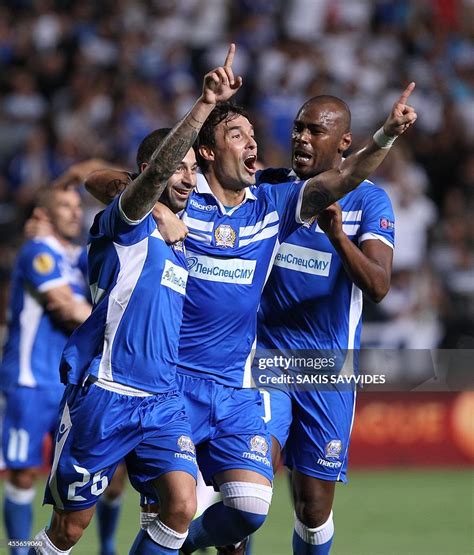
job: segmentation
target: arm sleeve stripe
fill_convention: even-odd
[[[379,240],[393,249],[394,247],[393,243],[391,242],[385,237],[372,232],[369,232],[365,233],[358,239],[359,245],[363,242],[367,240]]]

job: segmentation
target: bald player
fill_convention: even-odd
[[[282,243],[262,298],[258,323],[258,347],[297,356],[302,350],[313,358],[328,359],[334,356],[334,372],[352,375],[357,372],[357,351],[360,347],[361,318],[363,295],[379,303],[389,290],[394,244],[394,218],[391,203],[385,192],[367,179],[356,189],[322,212],[316,220],[298,229]],[[292,550],[296,554],[326,554],[330,551],[334,530],[332,508],[336,481],[346,482],[347,458],[355,407],[355,389],[346,385],[331,385],[304,391],[297,387],[286,390],[271,389],[265,392],[268,425],[272,438],[274,464],[278,461],[281,448],[286,447],[286,464],[292,471],[292,485],[296,516]],[[352,140],[350,129],[351,115],[347,104],[335,96],[324,95],[311,98],[300,109],[294,121],[292,136],[292,170],[266,170],[258,177],[261,182],[281,182],[306,180],[332,168],[338,168]],[[375,142],[385,149],[390,148],[395,138],[415,121],[417,113],[406,103],[414,86],[412,82],[393,107],[392,113],[405,120],[395,129],[381,128],[374,136]]]

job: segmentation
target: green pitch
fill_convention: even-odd
[[[473,474],[467,471],[442,470],[430,471],[398,470],[392,471],[350,472],[350,485],[338,485],[334,512],[335,516],[336,533],[332,555],[474,555],[473,519]],[[284,476],[280,475],[277,479],[271,512],[267,521],[255,538],[254,555],[291,555],[291,541],[293,517],[288,487]],[[119,555],[126,555],[138,528],[138,495],[129,487],[126,494],[118,537]],[[98,553],[95,526],[93,521],[78,546],[73,551],[73,555],[92,555]],[[36,504],[35,531],[48,523],[50,508],[42,508],[38,499]],[[214,554],[214,550],[209,550],[208,555]]]

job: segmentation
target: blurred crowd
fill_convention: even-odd
[[[382,123],[395,98],[410,80],[418,84],[410,100],[420,116],[415,127],[400,139],[374,180],[388,191],[396,211],[396,246],[392,289],[381,305],[367,305],[364,344],[397,348],[474,347],[474,41],[474,0],[6,0],[0,4],[0,319],[4,322],[6,290],[15,253],[22,240],[22,226],[29,213],[36,189],[57,177],[72,164],[94,156],[133,169],[135,149],[142,138],[156,127],[172,125],[184,114],[199,93],[202,74],[223,61],[229,41],[238,45],[234,68],[245,80],[238,101],[248,109],[256,125],[260,148],[259,157],[266,166],[289,165],[289,132],[296,112],[304,100],[320,93],[340,95],[352,110],[354,147],[361,146],[365,138]]]

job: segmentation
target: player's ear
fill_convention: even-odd
[[[139,165],[141,166],[139,168],[141,174],[146,168],[147,168],[149,164],[147,162],[143,162],[143,163]]]
[[[352,134],[349,132],[345,133],[344,133],[339,143],[338,149],[340,153],[344,153],[350,146],[352,142]]]
[[[42,206],[37,206],[39,207],[35,207],[32,213],[31,217],[35,219],[45,221],[45,220],[49,221],[50,220],[50,216],[47,208],[46,208]]]
[[[206,162],[213,161],[214,161],[215,158],[213,150],[208,146],[204,145],[200,145],[199,148],[199,154],[203,160],[208,161]]]

